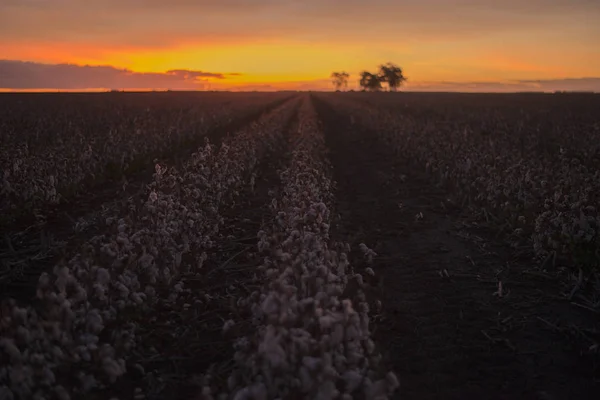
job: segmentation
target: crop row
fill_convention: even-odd
[[[108,179],[120,178],[147,166],[152,159],[199,143],[198,139],[217,127],[236,119],[243,119],[275,102],[284,99],[282,95],[258,95],[254,94],[191,98],[183,97],[158,97],[162,102],[156,103],[157,97],[119,97],[97,94],[68,97],[46,95],[17,97],[0,112],[0,168],[3,174],[0,186],[0,212],[5,218],[49,204],[55,204],[77,192],[88,183],[98,183]]]
[[[258,232],[259,250],[265,257],[258,271],[262,287],[239,301],[239,306],[251,310],[255,327],[252,332],[236,341],[235,366],[227,382],[228,388],[221,393],[207,384],[203,393],[205,398],[266,399],[278,398],[343,399],[382,399],[394,392],[398,385],[395,375],[383,369],[369,330],[369,308],[362,290],[363,280],[361,275],[352,271],[347,255],[348,246],[331,241],[329,234],[331,220],[330,209],[334,187],[328,176],[329,168],[323,134],[318,127],[316,114],[309,101],[304,101],[300,109],[298,125],[291,131],[290,146],[293,150],[289,166],[280,173],[283,190],[282,196],[272,201],[273,222]]]
[[[31,305],[21,305],[12,300],[2,303],[0,326],[0,398],[64,399],[107,388],[127,372],[129,355],[136,347],[143,346],[135,335],[139,326],[150,319],[154,309],[162,304],[179,304],[182,297],[194,295],[181,278],[185,275],[203,279],[202,267],[223,223],[220,211],[223,206],[234,201],[240,189],[252,184],[254,168],[267,149],[281,137],[281,129],[291,117],[296,107],[296,101],[289,101],[264,116],[256,123],[224,141],[218,149],[206,141],[179,170],[157,164],[153,182],[148,187],[148,198],[140,203],[131,198],[119,206],[105,210],[105,233],[89,240],[67,262],[56,265],[52,273],[43,273],[39,280],[36,301]]]
[[[571,116],[548,132],[548,142],[557,146],[543,146],[545,132],[528,134],[526,124],[527,109],[520,109],[523,116],[521,121],[512,114],[502,115],[502,108],[492,110],[487,113],[474,113],[459,103],[439,105],[435,112],[421,114],[403,111],[408,105],[391,110],[378,106],[376,97],[370,98],[371,108],[355,99],[324,97],[341,113],[367,127],[394,151],[397,156],[419,170],[425,170],[437,183],[448,187],[460,202],[471,205],[473,210],[507,234],[508,241],[515,247],[528,246],[540,260],[559,262],[585,272],[600,266],[600,127],[585,113],[578,118],[577,109],[564,110],[564,115]],[[581,124],[577,133],[572,132],[571,121],[588,121]],[[515,128],[518,123],[526,128],[521,131]],[[533,106],[530,114],[540,113]]]
[[[473,135],[488,136],[495,140],[501,140],[514,151],[519,151],[522,157],[543,157],[553,160],[562,149],[589,166],[597,165],[600,161],[600,143],[594,133],[600,132],[600,123],[597,110],[600,106],[600,97],[587,94],[570,94],[565,96],[548,94],[501,94],[417,93],[379,96],[374,93],[362,93],[346,97],[375,108],[386,110],[396,116],[400,115],[421,121],[435,121],[437,128],[444,126],[448,129],[464,130]]]

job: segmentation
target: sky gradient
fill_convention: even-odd
[[[168,89],[179,90],[227,89],[232,90],[331,90],[329,76],[332,71],[345,70],[351,74],[349,87],[356,89],[359,71],[366,69],[375,71],[378,64],[392,61],[402,66],[408,79],[406,90],[483,91],[600,90],[600,0],[452,0],[301,0],[94,0],[0,0],[0,90]]]

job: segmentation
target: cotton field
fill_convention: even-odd
[[[600,334],[600,232],[600,99],[594,95],[425,95],[402,93],[146,93],[107,94],[0,95],[1,231],[0,399],[319,399],[598,398]]]

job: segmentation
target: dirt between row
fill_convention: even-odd
[[[373,316],[375,338],[387,362],[400,378],[401,385],[397,399],[598,399],[600,394],[600,369],[587,347],[584,337],[572,333],[578,329],[598,330],[598,316],[570,305],[559,297],[558,282],[522,273],[531,265],[517,264],[502,244],[465,229],[461,210],[447,202],[448,194],[431,184],[423,174],[394,157],[377,140],[376,132],[356,124],[323,101],[312,97],[324,128],[337,183],[336,210],[340,218],[333,228],[338,240],[347,241],[356,248],[362,241],[379,254],[372,263],[379,280],[374,291],[383,305],[382,311]]]

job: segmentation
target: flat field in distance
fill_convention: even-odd
[[[65,398],[108,399],[303,398],[494,399],[598,399],[600,387],[600,94],[316,93],[167,93],[0,94],[0,399]]]

